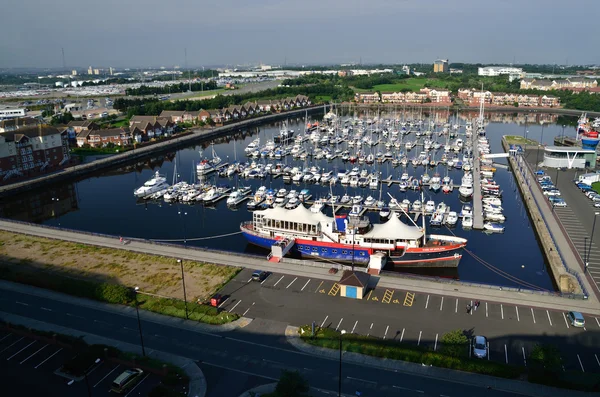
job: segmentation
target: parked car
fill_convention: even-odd
[[[472,350],[473,348],[473,355],[478,358],[486,358],[488,353],[488,345],[486,337],[482,336],[475,336],[473,339]]]
[[[569,311],[567,316],[572,326],[577,327],[583,328],[585,325],[585,320],[583,316],[580,312],[570,311]]]
[[[589,198],[593,195],[594,195],[598,194],[594,191],[592,190],[585,192],[585,195]]]
[[[550,200],[554,207],[567,207],[567,203],[562,199],[555,197],[550,197],[549,199],[557,198],[555,199],[557,200]]]
[[[594,205],[595,208],[600,208],[600,202],[595,202]]]
[[[559,190],[555,189],[551,189],[543,192],[543,194],[547,195],[548,196],[560,196],[561,194]]]
[[[132,368],[125,371],[118,376],[112,383],[110,391],[114,392],[118,394],[122,394],[128,391],[140,381],[144,371],[138,368]]]
[[[267,278],[268,274],[266,271],[256,270],[258,271],[253,272],[252,276],[252,280],[261,282],[265,280]]]

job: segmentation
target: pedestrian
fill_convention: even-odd
[[[479,301],[476,301],[475,304],[475,312],[479,306]]]
[[[469,304],[467,304],[466,309],[467,314],[470,313],[471,309],[471,305]]]
[[[123,239],[120,235],[119,239],[121,244],[123,244]]]

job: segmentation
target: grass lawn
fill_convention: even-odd
[[[600,182],[593,182],[591,186],[592,188],[595,192],[600,194]]]
[[[528,138],[526,139],[522,136],[506,135],[508,136],[504,136],[504,138],[507,142],[509,144],[530,145],[538,145],[538,142],[534,140]]]
[[[315,97],[315,101],[318,102],[328,102],[332,100],[332,97],[328,95],[318,95]]]
[[[409,89],[414,92],[417,92],[428,84],[433,87],[444,87],[445,83],[439,81],[434,79],[430,79],[421,77],[415,77],[401,80],[397,83],[393,84],[383,84],[374,86],[373,89],[377,91],[399,91],[403,89]]]

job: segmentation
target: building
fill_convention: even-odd
[[[109,67],[109,73],[111,76],[114,75],[114,71],[113,67]]]
[[[449,65],[448,60],[445,60],[442,59],[434,61],[433,68],[433,72],[436,73],[447,73],[449,70]]]
[[[98,129],[99,129],[99,126],[92,121],[82,121],[72,120],[74,121],[70,121],[67,125],[67,131],[76,135],[83,131]]]
[[[582,169],[592,166],[595,166],[597,155],[595,150],[591,149],[584,149],[580,147],[558,146],[546,146],[544,149],[543,167],[555,168]]]
[[[8,132],[17,130],[21,128],[32,126],[40,124],[40,120],[30,117],[25,117],[23,118],[15,118],[3,120],[0,121],[0,133],[4,132]]]
[[[72,76],[77,76],[78,73],[77,70],[72,70]]]
[[[596,79],[584,77],[570,77],[565,79],[556,79],[552,80],[548,79],[540,79],[530,78],[522,79],[520,83],[520,89],[533,89],[545,91],[559,89],[564,90],[579,91],[588,90],[592,91],[599,85]]]
[[[369,274],[361,271],[357,271],[345,270],[338,284],[340,288],[340,296],[349,298],[358,299],[363,299],[368,287],[370,276]]]
[[[553,96],[549,95],[545,95],[540,98],[540,105],[543,107],[559,107],[560,105],[560,98]]]
[[[381,92],[381,102],[388,103],[404,103],[405,99],[405,94],[401,92]]]
[[[428,88],[424,88],[420,90],[420,92],[426,94],[428,99],[433,103],[451,103],[450,91],[446,89]]]
[[[81,147],[86,144],[93,147],[103,147],[111,143],[117,146],[126,146],[132,143],[132,137],[129,131],[122,128],[112,128],[108,129],[99,129],[83,131],[77,135],[77,145]]]
[[[376,103],[380,101],[380,98],[379,93],[375,92],[360,92],[355,94],[355,98],[356,102],[367,103]]]
[[[13,118],[24,117],[25,117],[27,112],[24,108],[10,108],[8,109],[4,109],[0,110],[0,120]]]
[[[92,66],[89,66],[87,73],[89,75],[93,75],[93,70]]]
[[[100,69],[95,69],[94,70],[93,69],[94,75],[100,75]]]
[[[27,126],[13,131],[0,133],[0,181],[5,180],[12,176],[23,176],[58,167],[70,160],[68,140],[66,130],[61,132],[57,128],[48,125]]]
[[[524,72],[522,68],[518,68],[506,66],[488,66],[486,67],[478,67],[478,75],[483,76],[490,76],[511,75],[520,75]]]
[[[449,70],[450,74],[462,74],[463,72],[463,70],[461,69],[456,69],[450,68]]]

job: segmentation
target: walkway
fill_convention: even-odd
[[[472,131],[472,149],[475,154],[473,164],[473,203],[473,228],[477,230],[483,230],[483,215],[482,200],[481,185],[480,162],[480,155],[478,149],[478,136],[477,131]]]

